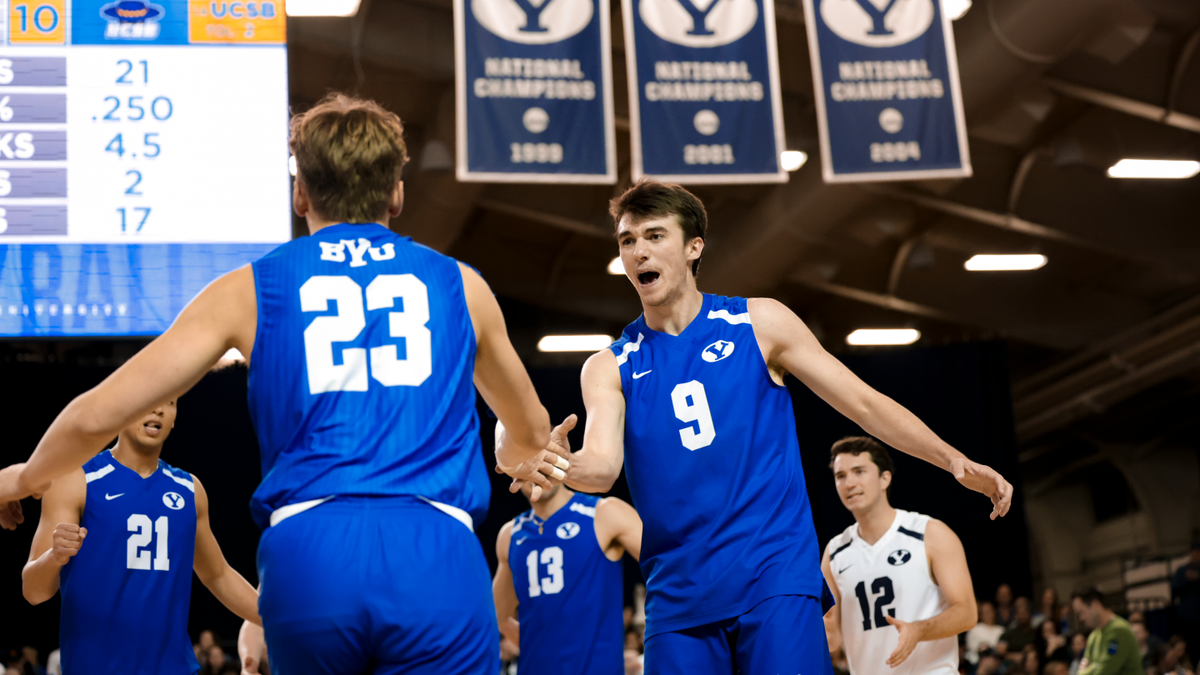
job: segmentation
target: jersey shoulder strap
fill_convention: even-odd
[[[742,297],[731,297],[712,295],[711,304],[706,318],[712,320],[722,320],[733,325],[743,324],[750,325],[751,323],[747,299]]]
[[[840,553],[846,550],[851,544],[853,540],[853,530],[856,525],[851,525],[840,534],[832,539],[827,546],[827,550],[831,561]]]
[[[161,473],[174,482],[186,488],[193,493],[195,492],[195,485],[190,473],[183,471],[160,460],[159,469]]]
[[[930,516],[918,513],[899,510],[897,516],[900,522],[897,533],[923,542]]]

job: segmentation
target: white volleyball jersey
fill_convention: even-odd
[[[843,642],[852,675],[957,675],[958,658],[957,639],[953,637],[919,643],[904,663],[892,670],[886,662],[899,643],[899,631],[885,621],[887,615],[910,623],[930,618],[943,611],[945,604],[941,590],[933,581],[924,541],[928,516],[897,509],[893,525],[872,547],[859,536],[857,523],[831,540],[827,547],[832,575],[840,591]]]

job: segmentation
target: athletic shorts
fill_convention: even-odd
[[[678,631],[655,634],[645,641],[645,675],[833,675],[833,670],[824,629],[822,604],[819,599],[806,596],[785,595],[768,598],[740,616]]]
[[[406,673],[412,675],[495,675],[499,668],[499,642],[489,572],[479,541],[469,529],[452,517],[417,499],[401,498],[338,498],[283,520],[263,532],[258,551],[258,572],[261,583],[260,605],[272,672],[278,675],[341,675]]]

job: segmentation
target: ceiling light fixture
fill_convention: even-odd
[[[943,0],[943,8],[950,20],[953,21],[958,19],[965,15],[972,5],[972,0]]]
[[[610,336],[593,334],[591,335],[547,335],[540,340],[537,346],[539,351],[546,352],[594,352],[606,348],[614,341]]]
[[[357,13],[361,0],[286,0],[286,15],[291,16],[301,16],[310,17],[315,16],[350,17]]]
[[[858,329],[848,335],[846,339],[847,344],[858,346],[903,345],[908,345],[917,341],[920,337],[920,331],[913,329]]]
[[[618,275],[622,276],[626,274],[621,257],[614,257],[607,267],[608,274],[613,275]]]
[[[806,152],[793,150],[786,150],[781,153],[781,165],[785,170],[790,172],[798,170],[807,162],[808,156]]]
[[[1187,160],[1122,159],[1107,170],[1107,176],[1115,178],[1166,179],[1184,179],[1193,177],[1200,173],[1200,162]]]
[[[1039,269],[1047,263],[1047,257],[1040,254],[977,254],[964,263],[965,269],[969,271],[1027,271]]]

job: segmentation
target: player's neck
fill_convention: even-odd
[[[534,515],[542,521],[546,521],[569,502],[575,493],[565,487],[561,487],[551,499],[543,501],[533,502],[531,504]]]
[[[875,505],[865,512],[855,514],[859,535],[868,545],[873,545],[881,539],[893,525],[897,514],[895,509],[891,507],[886,498],[881,498]]]
[[[122,465],[136,472],[144,478],[148,478],[157,470],[162,446],[154,449],[143,448],[123,437],[119,437],[117,445],[111,451],[114,458]]]
[[[654,306],[642,306],[646,325],[653,330],[659,332],[677,336],[682,333],[699,314],[703,306],[704,296],[694,285],[689,284],[679,291],[677,296],[660,305]]]
[[[310,210],[305,216],[307,227],[310,235],[315,234],[321,230],[331,226],[341,224],[339,221],[329,221],[317,215]],[[370,224],[378,224],[387,227],[387,222],[376,222]]]

